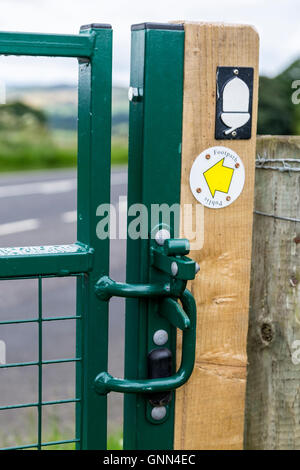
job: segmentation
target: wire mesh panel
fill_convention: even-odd
[[[38,298],[38,315],[32,318],[4,320],[0,322],[0,327],[4,325],[19,325],[33,323],[37,325],[38,341],[38,355],[36,361],[18,362],[1,364],[0,369],[20,368],[36,366],[37,384],[37,400],[33,402],[17,403],[0,406],[0,412],[11,410],[16,410],[32,408],[37,409],[36,438],[34,442],[24,445],[18,445],[5,447],[1,446],[0,450],[34,448],[41,449],[42,447],[81,442],[81,435],[80,433],[81,427],[79,422],[78,433],[71,439],[63,439],[49,442],[43,439],[42,428],[43,430],[43,411],[45,407],[70,403],[80,404],[81,400],[80,393],[77,397],[74,390],[74,397],[66,399],[60,399],[48,401],[43,400],[43,372],[44,366],[55,364],[78,363],[81,370],[82,366],[82,358],[78,355],[71,357],[63,357],[51,360],[45,360],[43,353],[43,324],[50,322],[64,322],[76,320],[76,328],[78,335],[82,336],[82,328],[81,321],[84,315],[74,313],[74,315],[62,316],[52,316],[48,317],[43,315],[43,279],[49,277],[40,275],[34,278],[37,282]],[[77,275],[79,285],[83,288],[84,280],[84,274]],[[81,422],[81,413],[82,407],[78,408],[78,421]],[[22,383],[16,385],[22,387]],[[1,421],[1,412],[0,414],[0,423]]]
[[[30,372],[27,378],[31,383],[34,400],[22,400],[25,380],[19,375],[12,380],[9,397],[15,397],[15,391],[19,392],[17,401],[0,404],[0,420],[3,424],[3,413],[13,412],[18,414],[32,411],[30,417],[35,437],[29,443],[15,442],[2,445],[2,449],[40,449],[51,446],[68,445],[81,449],[106,449],[107,403],[105,396],[99,397],[93,389],[94,380],[99,371],[107,369],[108,315],[107,304],[97,299],[94,286],[101,275],[109,273],[109,239],[99,239],[96,234],[97,219],[96,214],[99,205],[109,203],[110,195],[111,78],[112,60],[112,32],[110,26],[94,24],[82,27],[79,35],[57,35],[14,33],[0,33],[0,55],[16,55],[77,57],[79,62],[78,116],[78,154],[77,243],[67,245],[18,247],[14,248],[0,248],[0,281],[35,282],[37,291],[37,314],[31,316],[11,318],[10,311],[0,323],[0,332],[7,328],[15,328],[10,334],[19,353],[15,361],[0,364],[0,385],[6,382],[4,371],[21,370]],[[77,306],[70,315],[52,316],[43,313],[43,298],[46,279],[63,277],[75,278],[77,283]],[[52,349],[56,354],[51,358],[45,358],[45,326],[57,321],[61,326],[71,322],[76,322],[76,351],[64,357],[55,351],[55,342]],[[47,386],[47,372],[52,366],[74,364],[76,371],[76,384],[73,388],[73,394],[66,398],[59,395],[54,399],[44,399]],[[53,440],[48,438],[44,428],[49,408],[74,406],[74,421],[76,428],[70,438],[60,438],[59,432],[54,434]],[[18,341],[18,335],[28,335],[28,344],[37,340],[35,357],[28,359],[28,351],[22,351]],[[34,327],[36,332],[26,330],[17,333],[17,328]],[[25,427],[24,431],[28,438],[30,431]],[[66,382],[62,376],[63,387]]]

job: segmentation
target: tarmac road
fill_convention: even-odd
[[[49,244],[63,244],[76,242],[76,174],[74,170],[58,170],[4,175],[0,176],[0,247],[13,246],[31,246]],[[37,280],[0,281],[0,321],[15,319],[37,317]],[[36,402],[38,386],[36,366],[22,368],[0,369],[0,407],[9,404]],[[19,325],[0,325],[0,341],[6,342],[6,363],[37,360],[38,346],[37,323],[28,323]],[[43,280],[43,316],[75,315],[75,278],[53,278]],[[75,321],[69,320],[64,322],[45,322],[43,328],[43,360],[75,356]],[[43,380],[43,400],[67,399],[74,397],[75,379],[74,364],[44,365]],[[113,375],[123,376],[124,338],[124,302],[118,298],[110,301],[109,370]],[[15,435],[27,435],[27,423],[30,423],[32,435],[36,430],[36,409],[29,408],[24,410],[0,411],[0,448],[2,440],[6,445],[13,444]],[[54,422],[63,427],[67,438],[73,438],[74,404],[44,407],[44,429],[50,429]],[[113,279],[125,280],[125,270],[126,242],[122,240],[112,240],[110,251],[110,274]],[[111,202],[118,206],[119,196],[127,195],[127,171],[123,168],[112,171],[111,192]],[[122,397],[112,393],[109,399],[109,429],[120,427],[122,419]]]

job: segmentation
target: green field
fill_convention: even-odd
[[[7,103],[0,106],[0,172],[24,170],[62,168],[75,167],[77,162],[77,91],[75,86],[52,86],[50,87],[23,87],[8,89],[7,96]],[[121,88],[115,88],[113,92],[112,137],[112,148],[111,157],[112,165],[118,165],[127,164],[128,103],[126,90]],[[98,154],[101,159],[101,147]]]
[[[0,172],[23,170],[60,168],[75,167],[77,162],[77,150],[76,133],[73,131],[57,131],[49,132],[47,129],[39,128],[34,130],[23,129],[17,130],[0,130]],[[127,163],[127,149],[126,142],[120,139],[113,139],[111,156],[112,160],[112,165],[121,165]]]

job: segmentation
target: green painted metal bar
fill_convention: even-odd
[[[41,446],[42,447],[57,445],[67,444],[74,443],[78,442],[78,439],[70,439],[68,440],[61,440],[49,442],[42,443]],[[38,448],[38,443],[33,443],[35,444],[31,444],[16,446],[8,447],[4,448],[0,448],[0,450],[21,450]]]
[[[67,444],[74,443],[78,442],[78,439],[74,438],[76,439],[68,439],[64,440],[52,441],[42,443],[42,447],[57,445]]]
[[[0,54],[7,55],[20,55],[43,56],[74,57],[91,57],[94,45],[94,35],[61,35],[53,34],[6,32],[0,32]]]
[[[93,37],[94,44],[90,62],[80,61],[79,68],[78,144],[78,241],[94,249],[93,266],[87,275],[78,280],[77,289],[77,314],[82,316],[81,324],[83,328],[77,328],[77,353],[82,359],[82,364],[78,364],[76,386],[78,396],[82,396],[82,401],[77,407],[77,428],[76,435],[80,437],[80,442],[77,447],[81,449],[106,449],[107,422],[107,402],[106,397],[99,397],[94,390],[94,379],[100,370],[107,370],[108,340],[108,304],[97,298],[94,287],[100,277],[109,273],[109,238],[102,240],[97,237],[96,228],[98,221],[96,214],[97,209],[100,204],[110,202],[110,159],[111,137],[111,96],[112,52],[112,33],[111,29],[92,26],[81,29],[81,35]]]
[[[40,276],[38,279],[38,405],[37,409],[38,413],[38,421],[37,426],[38,434],[38,449],[41,450],[42,436],[42,406],[43,384],[43,363],[42,365],[43,357],[43,327],[42,318],[43,314],[42,313],[43,309],[42,302],[42,279]]]
[[[101,300],[108,301],[111,297],[115,296],[128,298],[143,297],[155,297],[170,296],[172,291],[170,283],[158,284],[131,284],[118,282],[114,281],[107,276],[103,276],[96,284],[95,289],[96,294]]]
[[[37,449],[37,443],[32,444],[22,445],[16,446],[12,446],[8,447],[0,448],[1,451],[8,450],[13,450],[11,451],[18,450],[33,449]]]
[[[41,403],[41,406],[44,406],[61,404],[76,403],[80,401],[80,399],[63,399],[65,400],[61,400],[45,401],[37,402],[21,404],[2,406],[0,406],[0,411],[8,410],[12,409],[27,408],[38,407]]]
[[[66,276],[78,273],[87,272],[92,269],[93,261],[93,250],[82,244],[76,243],[77,244],[33,247],[0,248],[0,278],[13,278],[27,276],[51,275],[56,276]]]
[[[131,73],[130,86],[139,90],[140,97],[130,102],[128,207],[136,203],[144,203],[151,215],[151,204],[166,204],[171,206],[180,202],[182,119],[184,46],[184,31],[182,25],[155,25],[146,23],[132,28],[131,63]],[[169,340],[164,346],[172,350],[175,374],[176,354],[176,330],[166,319],[159,315],[156,301],[139,299],[126,299],[125,378],[129,380],[147,379],[147,354],[156,346],[153,341],[153,333],[159,329],[167,330]],[[171,449],[173,445],[174,419],[174,392],[172,402],[168,406],[167,418],[158,424],[149,419],[149,404],[146,398],[140,394],[126,394],[124,398],[124,449]],[[150,246],[153,240],[136,239],[127,238],[127,283],[164,283],[169,276],[151,267]],[[162,215],[161,221],[170,226],[171,238],[177,237],[179,228],[174,221],[165,221]],[[148,222],[149,235],[154,228],[149,215]],[[129,216],[128,224],[132,221]]]
[[[31,319],[11,320],[4,321],[0,321],[0,325],[20,324],[29,323],[35,323],[39,321],[39,319],[37,318],[31,318]],[[65,320],[75,320],[80,319],[83,317],[74,315],[75,316],[71,316],[51,317],[46,317],[42,318],[42,322],[60,321]]]
[[[31,362],[17,363],[0,364],[0,369],[8,368],[21,367],[38,366],[40,362],[36,361],[29,361]],[[42,365],[56,364],[74,362],[79,362],[82,360],[79,356],[75,358],[66,358],[53,360],[49,360],[41,361]]]

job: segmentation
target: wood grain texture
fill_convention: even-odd
[[[250,320],[248,342],[248,368],[245,444],[246,449],[300,449],[300,229],[300,223],[282,220],[256,214],[254,220]],[[285,172],[263,169],[256,169],[255,190],[255,209],[264,213],[300,219],[300,172]],[[288,158],[300,160],[300,137],[265,136],[257,140],[257,154],[262,157],[277,159]],[[300,164],[295,162],[291,166],[300,168]]]
[[[197,340],[195,369],[189,382],[176,393],[175,432],[174,448],[179,449],[238,449],[243,448],[244,405],[246,370],[246,341],[248,325],[248,316],[254,181],[254,173],[257,108],[258,35],[251,26],[196,23],[185,23],[185,51],[182,160],[181,206],[185,204],[199,205],[190,191],[189,176],[193,161],[206,148],[216,145],[224,145],[234,150],[244,162],[246,175],[244,190],[238,199],[226,208],[217,210],[205,208],[201,227],[204,231],[203,246],[190,254],[200,265],[202,269],[190,286],[197,303]],[[251,140],[214,140],[216,93],[216,66],[241,66],[254,67],[254,89],[252,135]],[[180,344],[177,352],[180,358]]]

